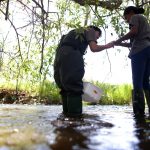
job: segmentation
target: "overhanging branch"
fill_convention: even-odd
[[[118,8],[122,3],[122,0],[110,0],[112,1],[108,0],[104,1],[96,0],[71,0],[83,6],[86,5],[90,5],[99,6],[107,9],[111,11]]]

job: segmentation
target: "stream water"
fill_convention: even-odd
[[[58,117],[61,114],[62,108],[60,105],[56,106],[56,105],[47,106],[43,105],[0,105],[0,150],[150,150],[150,119],[135,120],[132,115],[132,106],[103,106],[99,105],[89,106],[84,106],[83,109],[84,114],[83,118],[74,120],[66,118],[63,120]]]

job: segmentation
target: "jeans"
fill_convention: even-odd
[[[136,91],[136,89],[139,90],[150,90],[150,46],[144,49],[140,52],[136,54],[131,57],[131,61],[132,73],[133,87]]]

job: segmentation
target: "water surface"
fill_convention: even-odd
[[[132,106],[103,106],[99,105],[89,106],[84,106],[83,109],[84,114],[82,118],[74,120],[72,119],[57,117],[61,115],[62,107],[60,106],[30,105],[0,105],[0,150],[150,150],[150,119],[134,120],[132,113]]]

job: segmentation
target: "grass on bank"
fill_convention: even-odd
[[[100,101],[100,104],[111,105],[127,105],[131,103],[131,93],[132,85],[130,84],[126,84],[114,85],[106,83],[102,83],[96,82],[94,84],[99,87],[103,90],[103,94]]]
[[[104,105],[126,105],[130,104],[131,98],[131,92],[132,86],[129,84],[111,85],[113,84],[105,83],[94,82],[90,81],[93,83],[97,86],[101,88],[103,90],[103,94],[99,102],[99,104]],[[47,99],[47,102],[48,100],[50,104],[59,104],[61,103],[61,99],[59,94],[59,90],[54,82],[45,81],[43,84],[37,84],[25,83],[21,83],[18,87],[19,91],[23,91],[27,93],[29,94],[27,95],[36,96],[40,98],[38,99]],[[0,84],[0,90],[4,89],[7,90],[16,90],[15,84],[10,82],[8,83],[4,82],[6,83]]]

